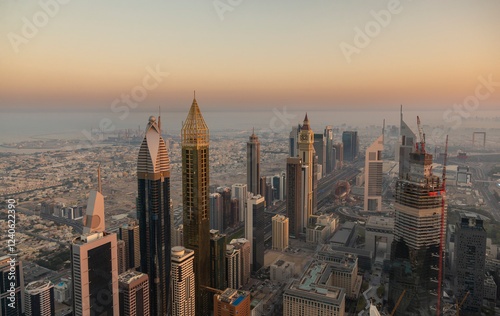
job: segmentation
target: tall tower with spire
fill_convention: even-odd
[[[170,220],[170,170],[169,159],[165,143],[160,134],[160,116],[157,123],[155,117],[151,116],[147,125],[145,135],[139,151],[137,166],[138,189],[137,208],[137,216],[139,220],[139,226],[141,257],[141,272],[148,274],[150,290],[150,309],[151,315],[165,315],[169,312],[170,292],[170,276],[171,264],[170,257],[171,243]]]
[[[190,109],[181,131],[182,151],[182,180],[183,214],[183,229],[184,247],[194,250],[195,287],[196,295],[196,315],[207,315],[209,311],[210,298],[209,293],[203,290],[203,286],[210,286],[210,238],[209,215],[209,130],[200,111],[195,96]]]
[[[249,141],[247,143],[247,187],[249,191],[255,195],[260,194],[261,190],[260,185],[260,143],[258,139],[253,130],[252,135],[249,137]]]
[[[304,204],[303,213],[303,226],[306,227],[309,221],[309,217],[312,215],[313,207],[313,190],[314,152],[314,132],[310,127],[308,117],[306,113],[304,120],[303,125],[299,134],[299,157],[302,161],[303,169],[305,166],[305,181],[301,182],[305,185],[303,192],[304,192],[303,202]]]
[[[105,229],[105,224],[104,201],[104,197],[101,192],[101,170],[99,165],[98,172],[98,191],[92,190],[89,195],[85,217],[84,222],[83,233],[86,234],[96,232],[103,232]]]

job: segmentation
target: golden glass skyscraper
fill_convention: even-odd
[[[208,292],[202,290],[202,286],[210,286],[210,238],[209,215],[209,143],[209,130],[203,118],[195,98],[194,98],[189,112],[181,130],[182,144],[182,177],[184,244],[186,248],[194,250],[194,262],[196,297],[196,315],[208,315],[210,298]]]
[[[313,178],[314,149],[314,132],[310,127],[308,118],[307,114],[306,114],[301,131],[299,133],[299,158],[302,159],[302,166],[308,166],[307,170],[308,174],[307,177],[308,181],[304,181],[307,183],[307,188],[305,188],[304,204],[306,209],[302,210],[305,214],[304,214],[304,221],[302,224],[307,227],[308,222],[313,210]]]

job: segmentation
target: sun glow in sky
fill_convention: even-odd
[[[172,0],[168,1],[96,0],[56,0],[22,1],[9,0],[0,2],[0,110],[63,109],[108,109],[113,100],[141,85],[149,69],[158,68],[169,76],[162,77],[141,102],[161,105],[172,110],[189,106],[193,88],[197,90],[205,108],[214,109],[262,107],[286,104],[293,108],[392,108],[402,103],[408,108],[448,108],[474,93],[480,75],[487,78],[490,74],[495,82],[500,81],[500,1],[374,1],[280,0],[274,1],[252,0]],[[494,93],[480,104],[482,108],[496,108],[500,105],[500,82]],[[367,34],[362,45],[357,45],[355,38],[360,32]],[[355,52],[348,55],[343,52],[342,45],[355,48]],[[397,7],[397,13],[390,13],[389,6]],[[377,22],[376,14],[386,20]],[[390,15],[379,15],[382,9]]]

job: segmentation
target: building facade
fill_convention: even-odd
[[[55,306],[54,287],[50,281],[45,280],[43,281],[35,281],[28,284],[25,289],[25,304],[26,316],[55,316]]]
[[[225,258],[226,262],[226,275],[227,287],[232,288],[238,289],[242,285],[241,280],[241,251],[236,246],[229,244],[231,245],[227,245]]]
[[[257,136],[253,132],[249,139],[247,143],[247,189],[255,195],[261,194],[260,181],[260,143]]]
[[[79,236],[73,240],[70,248],[71,252],[71,261],[73,296],[73,311],[75,316],[94,315],[108,315],[119,316],[118,272],[117,251],[117,235],[103,232],[98,232]]]
[[[182,179],[184,242],[185,247],[194,251],[194,266],[196,282],[196,315],[208,315],[211,297],[206,291],[202,290],[202,286],[209,286],[210,282],[209,269],[206,268],[210,266],[209,199],[209,131],[198,106],[196,99],[193,100],[190,110],[181,131],[182,145]]]
[[[364,212],[382,212],[382,191],[383,171],[382,150],[383,152],[384,136],[382,132],[382,135],[373,143],[367,148],[365,158],[365,173],[364,196]]]
[[[229,243],[240,251],[240,263],[241,285],[244,285],[249,282],[251,274],[251,254],[252,250],[250,242],[244,238],[240,238],[238,239],[234,239]]]
[[[221,294],[214,294],[214,316],[232,316],[236,315],[241,316],[250,316],[250,292],[228,288]]]
[[[223,290],[227,287],[225,278],[226,274],[225,269],[225,260],[227,239],[225,234],[221,234],[216,230],[210,230],[211,237],[210,238],[210,286],[216,289]]]
[[[291,236],[298,237],[302,232],[303,223],[302,222],[302,160],[299,158],[287,158],[286,177],[286,213],[289,220],[289,232]]]
[[[25,314],[25,296],[24,277],[22,261],[17,260],[17,258],[8,256],[0,257],[0,274],[1,280],[6,280],[0,284],[0,316],[15,316]],[[15,297],[15,302],[10,299],[11,295]],[[10,286],[12,281],[15,286]]]
[[[183,247],[177,246],[172,248],[171,257],[172,265],[171,263],[172,287],[172,315],[179,315],[192,316],[197,315],[196,306],[195,276],[194,261],[195,251]]]
[[[119,230],[119,238],[125,242],[125,250],[126,270],[131,269],[138,270],[140,267],[141,256],[140,245],[140,233],[139,222],[136,221],[131,223],[123,225]]]
[[[170,267],[169,250],[171,246],[171,237],[170,181],[170,162],[165,143],[160,133],[161,125],[160,116],[157,123],[154,116],[151,116],[147,125],[145,135],[140,147],[137,164],[138,193],[137,202],[137,217],[139,221],[140,249],[141,260],[140,267],[141,272],[148,274],[150,280],[150,311],[152,315],[165,315],[169,309],[170,297],[169,293],[170,287]]]
[[[132,270],[131,270],[119,275],[119,297],[120,315],[127,316],[150,316],[149,309],[150,304],[149,301],[149,280],[147,274]]]
[[[250,241],[252,250],[251,255],[252,271],[258,271],[264,264],[264,233],[265,225],[264,221],[265,201],[264,197],[258,195],[250,198],[247,202],[247,213],[245,225],[245,238]]]
[[[344,131],[342,136],[343,150],[343,161],[352,162],[358,155],[359,148],[358,147],[358,138],[357,131]]]
[[[305,181],[302,181],[304,195],[302,201],[304,206],[303,209],[304,222],[302,224],[302,230],[306,229],[310,214],[312,216],[314,207],[313,188],[314,158],[315,154],[314,147],[314,133],[309,124],[308,118],[306,114],[299,137],[299,156],[302,160],[302,165],[304,172],[303,176]]]
[[[272,219],[272,248],[279,251],[283,251],[289,247],[289,219],[282,215],[275,215]]]

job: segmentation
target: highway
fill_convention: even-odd
[[[318,185],[317,188],[318,192],[317,197],[317,208],[319,209],[330,201],[331,195],[330,195],[337,181],[344,180],[350,180],[357,176],[361,172],[357,168],[348,166],[329,175],[324,177],[318,181]],[[272,235],[272,216],[279,214],[286,214],[286,203],[282,202],[279,206],[266,212],[265,217],[265,240],[271,239]]]

